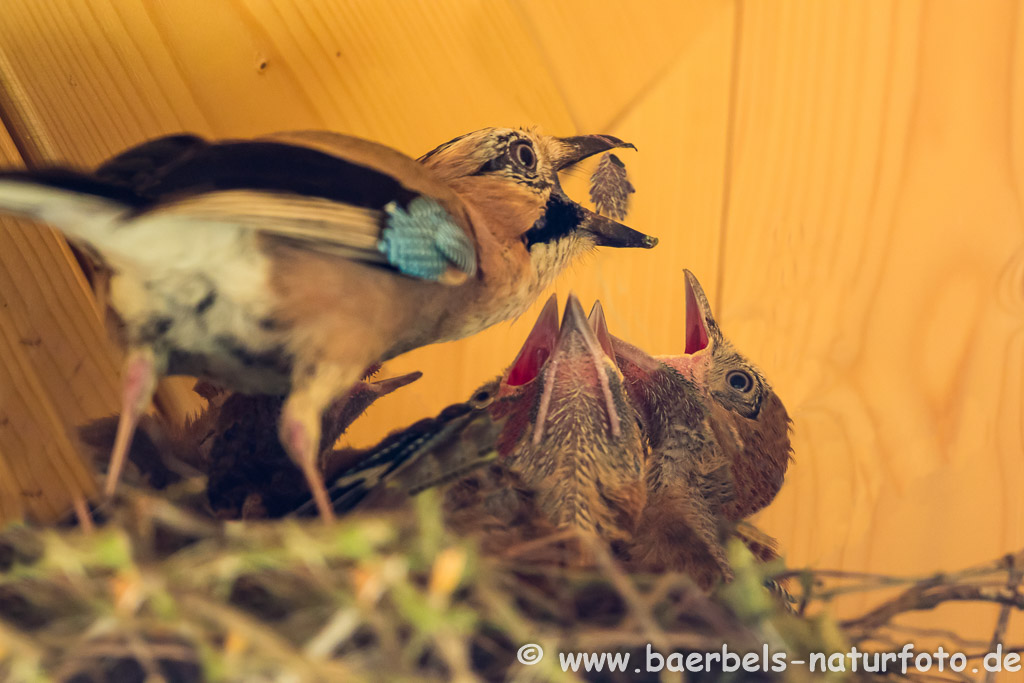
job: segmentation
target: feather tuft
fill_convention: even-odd
[[[617,220],[621,220],[626,217],[629,207],[629,195],[635,192],[635,188],[628,179],[627,172],[624,164],[614,153],[604,153],[601,158],[596,169],[591,177],[590,196],[598,212]]]

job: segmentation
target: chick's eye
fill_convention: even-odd
[[[536,154],[529,142],[521,141],[513,144],[511,151],[511,155],[517,164],[527,170],[531,170],[535,169],[537,161]]]
[[[753,378],[746,372],[737,370],[729,372],[726,377],[727,382],[731,388],[743,393],[749,392],[753,387]]]

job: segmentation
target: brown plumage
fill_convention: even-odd
[[[724,552],[724,538],[735,532],[735,523],[768,504],[780,488],[790,456],[789,419],[780,400],[757,369],[731,347],[712,316],[708,302],[694,275],[686,270],[687,304],[684,355],[654,358],[630,344],[614,338],[617,360],[626,378],[630,398],[639,410],[651,451],[649,501],[631,552],[634,565],[648,570],[686,569],[703,585],[732,576]]]
[[[234,394],[221,401],[215,412],[216,418],[206,439],[208,483],[207,494],[211,508],[218,515],[227,518],[279,517],[289,512],[308,497],[301,471],[292,463],[275,433],[284,401],[283,397]],[[382,379],[366,378],[355,385],[346,396],[334,402],[323,414],[319,453],[328,452],[356,418],[378,399],[419,379],[422,373],[415,372],[395,377]]]
[[[657,241],[572,203],[559,186],[558,171],[590,155],[629,144],[609,136],[550,137],[531,130],[488,128],[455,138],[416,161],[377,143],[328,132],[283,133],[254,140],[207,141],[188,135],[155,139],[116,156],[93,173],[57,168],[0,173],[0,209],[51,223],[103,261],[112,273],[110,301],[125,323],[128,345],[120,423],[108,474],[107,493],[112,491],[139,418],[149,404],[158,378],[166,374],[194,374],[247,394],[287,395],[277,432],[287,452],[303,472],[324,518],[332,516],[317,461],[322,411],[353,387],[369,366],[425,344],[464,337],[522,312],[573,258],[597,246],[652,247]]]
[[[442,440],[436,437],[453,419],[423,421],[383,442],[381,452],[344,475],[332,491],[332,498],[344,507],[361,498],[382,499],[380,491],[429,482],[445,482],[444,503],[447,523],[458,532],[479,537],[486,552],[507,553],[530,547],[529,559],[577,565],[589,562],[585,547],[577,541],[580,535],[594,536],[614,546],[625,546],[632,535],[646,500],[645,455],[636,417],[627,399],[622,377],[611,357],[611,341],[594,333],[576,298],[570,295],[560,328],[555,298],[548,301],[517,357],[501,378],[476,391],[473,407],[455,406],[445,410],[455,419],[478,425],[482,418],[496,426],[485,445],[452,447],[453,438]],[[443,475],[442,458],[450,461],[447,469],[459,476]],[[415,442],[417,447],[404,451],[395,445]],[[399,452],[410,461],[394,462]],[[468,467],[475,457],[476,470]]]
[[[491,413],[510,420],[502,434],[498,461],[485,471],[452,487],[446,500],[454,526],[472,527],[477,504],[483,506],[505,529],[504,533],[491,532],[485,543],[507,548],[510,543],[534,540],[557,531],[591,535],[615,546],[630,541],[646,499],[645,457],[636,419],[625,395],[621,374],[610,355],[610,346],[602,343],[589,325],[577,298],[570,294],[557,339],[528,390],[515,399],[496,404]],[[529,339],[519,357],[506,375],[521,381],[529,377],[529,372],[519,374],[520,363],[536,350]],[[586,563],[586,553],[569,542],[566,563]]]
[[[728,533],[723,524],[722,511],[733,495],[728,459],[717,442],[711,426],[711,409],[697,386],[672,367],[617,338],[612,338],[618,364],[626,379],[627,392],[639,415],[650,453],[647,479],[648,501],[629,552],[631,565],[646,571],[674,570],[687,572],[704,588],[721,579],[733,576],[725,553],[724,538]],[[592,316],[603,320],[600,308],[596,305]]]
[[[769,504],[781,488],[792,452],[789,434],[791,421],[782,402],[760,370],[734,348],[721,331],[712,314],[710,304],[696,277],[689,271],[685,271],[687,294],[687,335],[685,353],[680,356],[665,356],[660,359],[692,380],[710,400],[712,430],[729,463],[733,489],[732,500],[723,507],[729,519],[736,520],[749,516]]]

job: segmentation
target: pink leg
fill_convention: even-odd
[[[286,451],[303,472],[323,522],[331,522],[334,518],[334,514],[319,465],[322,417],[325,409],[340,397],[344,397],[359,380],[367,363],[340,364],[328,362],[322,362],[310,365],[297,365],[294,371],[292,389],[283,407],[279,429],[280,439]]]
[[[301,416],[293,415],[286,406],[281,425],[281,433],[282,443],[294,462],[299,466],[305,477],[321,518],[325,522],[332,522],[335,517],[321,472],[318,465],[320,436],[319,429],[311,429],[307,420],[303,420]],[[320,417],[317,413],[315,420],[319,421]]]
[[[114,494],[136,428],[140,418],[149,405],[155,390],[157,380],[155,362],[153,351],[149,347],[130,350],[123,369],[122,403],[116,435],[105,486],[105,495],[109,497]]]

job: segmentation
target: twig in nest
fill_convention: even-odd
[[[73,492],[72,499],[73,511],[80,527],[86,535],[94,533],[95,529],[87,500],[78,492]]]
[[[920,638],[942,639],[957,645],[960,652],[972,648],[983,648],[988,645],[988,641],[969,639],[950,629],[932,628],[926,628],[894,623],[888,623],[885,628],[899,633]]]
[[[1024,610],[1024,596],[1003,588],[997,589],[966,584],[946,585],[926,582],[912,587],[866,614],[858,618],[841,622],[841,626],[853,642],[859,642],[870,636],[873,631],[888,624],[891,619],[900,614],[912,611],[929,610],[945,602],[954,601],[971,601],[992,602]]]
[[[668,644],[665,635],[651,612],[650,605],[642,598],[637,590],[636,586],[612,557],[608,549],[596,539],[588,535],[582,538],[595,559],[597,567],[601,569],[602,573],[617,591],[652,644],[666,651]]]
[[[70,652],[54,674],[55,680],[94,680],[88,676],[89,669],[110,667],[112,662],[128,660],[135,661],[146,674],[146,681],[167,681],[163,668],[176,663],[187,670],[191,667],[196,667],[191,671],[198,672],[201,666],[196,649],[186,642],[158,637],[147,638],[142,634],[132,634],[124,638],[102,636],[87,640],[79,647]]]
[[[283,636],[266,625],[231,607],[215,604],[204,595],[180,595],[181,605],[195,615],[209,620],[217,624],[228,634],[237,634],[266,655],[286,664],[296,675],[312,679],[335,680],[345,680],[351,673],[342,662],[314,659],[307,657]]]
[[[780,582],[795,578],[801,581],[804,587],[803,599],[808,602],[815,600],[826,602],[840,595],[905,586],[968,584],[978,587],[1003,587],[1007,585],[1002,577],[1008,569],[1010,558],[1019,566],[1024,567],[1024,550],[1010,555],[1002,556],[996,560],[955,572],[924,576],[895,576],[883,574],[834,570],[789,570],[774,574],[770,578]],[[849,580],[857,582],[821,589],[825,584],[824,579]]]
[[[1008,570],[1008,577],[1006,587],[1013,597],[1020,597],[1019,589],[1023,574],[1022,569],[1016,561],[1015,556],[1011,554],[1004,557]],[[998,646],[1003,643],[1012,605],[1004,604],[1000,611],[989,648],[989,652],[994,652]],[[990,683],[995,680],[995,672],[989,671],[986,676],[986,683]]]

